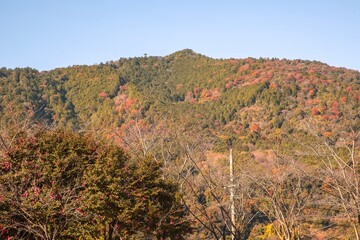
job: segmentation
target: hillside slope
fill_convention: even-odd
[[[2,149],[8,150],[4,138],[27,127],[41,125],[93,132],[102,142],[106,139],[123,147],[136,161],[151,156],[163,167],[163,179],[171,179],[179,184],[181,199],[193,221],[194,232],[190,239],[220,239],[230,235],[230,216],[228,153],[234,148],[234,181],[236,213],[236,229],[243,239],[264,239],[278,235],[279,239],[298,239],[301,235],[306,239],[342,239],[346,236],[352,240],[360,225],[358,218],[359,207],[360,127],[360,72],[331,66],[315,61],[276,59],[212,59],[187,49],[162,57],[143,57],[123,59],[92,66],[75,66],[40,72],[31,68],[0,69],[0,137]]]
[[[356,71],[333,67],[317,62],[298,60],[258,59],[212,59],[196,53],[191,50],[183,50],[164,57],[145,57],[125,59],[92,66],[76,66],[41,72],[29,68],[12,70],[4,68],[0,70],[0,107],[2,124],[7,124],[15,112],[19,119],[28,116],[29,111],[34,112],[34,120],[77,129],[89,126],[96,128],[118,128],[135,118],[143,118],[149,121],[166,116],[174,121],[190,121],[206,128],[222,131],[233,132],[240,135],[247,135],[252,131],[263,131],[267,134],[283,125],[285,119],[297,117],[301,118],[305,114],[310,114],[331,124],[336,123],[341,115],[342,105],[352,104],[356,109],[359,105],[360,73]]]

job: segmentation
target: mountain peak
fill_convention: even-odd
[[[182,49],[184,50],[177,51],[167,56],[177,56],[181,57],[196,56],[203,56],[200,54],[195,52],[194,50],[190,49]]]

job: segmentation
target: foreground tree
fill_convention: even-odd
[[[87,170],[84,181],[86,188],[81,195],[84,200],[84,211],[92,213],[94,222],[99,226],[97,231],[92,231],[92,237],[98,237],[102,236],[106,239],[111,239],[126,238],[132,236],[141,236],[154,237],[158,239],[165,239],[169,237],[172,239],[181,239],[183,234],[191,232],[190,221],[188,221],[184,209],[180,203],[176,185],[162,178],[161,165],[149,158],[142,159],[142,161],[133,163],[129,162],[127,157],[120,149],[112,147],[106,151],[103,157],[98,159],[93,166]]]
[[[48,132],[40,132],[32,136],[23,133],[18,135],[2,160],[0,181],[0,223],[5,231],[19,239],[56,239],[62,236],[71,223],[78,222],[85,217],[79,210],[81,203],[77,196],[82,189],[82,175],[86,165],[95,159],[95,145],[93,141],[89,141],[88,137],[61,131],[52,131]]]
[[[80,237],[91,239],[116,239],[144,234],[160,239],[164,239],[168,237],[181,239],[183,235],[191,231],[190,224],[186,217],[185,211],[180,203],[176,185],[163,179],[160,169],[161,165],[150,159],[145,159],[139,163],[132,161],[120,148],[96,143],[91,136],[62,130],[54,131],[41,131],[33,135],[25,134],[18,134],[13,144],[7,151],[1,160],[0,191],[0,223],[2,230],[0,237],[12,236],[21,239],[71,239]]]

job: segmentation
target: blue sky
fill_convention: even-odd
[[[243,0],[112,0],[0,0],[0,67],[31,67],[41,70],[46,70],[78,64],[94,64],[126,57],[143,56],[145,52],[149,55],[163,56],[182,49],[189,48],[199,53],[215,58],[275,57],[280,58],[316,60],[335,66],[360,70],[360,0],[301,0],[295,1]]]

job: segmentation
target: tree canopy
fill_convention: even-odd
[[[41,131],[31,135],[20,132],[2,159],[0,181],[0,214],[1,236],[11,236],[21,239],[73,239],[77,237],[92,239],[96,238],[115,239],[122,237],[129,237],[144,234],[160,239],[167,237],[180,239],[187,233],[191,232],[190,222],[187,218],[185,210],[180,203],[176,184],[162,178],[161,164],[149,158],[138,161],[133,161],[118,147],[97,143],[90,135],[71,132],[66,130],[55,130]]]

